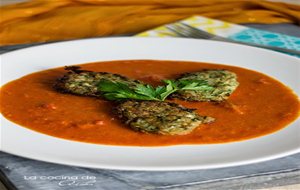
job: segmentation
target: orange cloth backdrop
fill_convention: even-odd
[[[71,39],[136,33],[161,25],[189,17],[195,15],[200,15],[218,19],[235,23],[292,23],[300,25],[300,6],[288,4],[263,1],[261,0],[32,0],[27,2],[0,7],[0,45],[8,45],[51,41]]]

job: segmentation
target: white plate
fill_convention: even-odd
[[[201,145],[186,145],[163,147],[132,147],[100,145],[76,142],[48,136],[16,125],[1,116],[2,125],[1,130],[1,150],[12,154],[44,161],[72,165],[97,168],[137,170],[170,170],[203,169],[242,165],[277,158],[299,152],[300,148],[300,123],[299,119],[288,127],[273,134],[245,141],[225,144]],[[300,59],[279,53],[251,47],[226,43],[201,40],[184,39],[134,38],[103,38],[101,39],[79,40],[32,47],[16,51],[2,55],[2,84],[33,72],[60,66],[107,60],[150,59],[171,60],[200,61],[232,65],[251,69],[262,72],[278,79],[294,90],[299,96],[300,92],[300,72]]]

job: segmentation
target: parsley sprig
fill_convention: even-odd
[[[184,90],[192,90],[201,91],[199,90],[205,91],[213,89],[213,87],[207,84],[207,82],[203,80],[163,80],[164,86],[158,86],[155,88],[148,84],[138,84],[134,87],[130,87],[126,84],[121,82],[116,82],[104,79],[99,82],[98,86],[98,90],[102,93],[105,98],[109,100],[134,99],[139,100],[148,100],[163,101],[171,94],[177,91]]]

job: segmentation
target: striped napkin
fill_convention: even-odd
[[[268,31],[256,29],[248,27],[235,24],[213,19],[208,18],[200,16],[194,16],[178,22],[183,23],[216,35],[234,40],[239,41],[258,44],[262,45],[275,46],[283,48],[296,50],[300,50],[300,38],[296,37]],[[145,37],[174,37],[177,35],[169,30],[164,26],[159,27],[136,35],[136,36]]]

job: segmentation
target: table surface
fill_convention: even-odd
[[[300,153],[279,159],[260,163],[242,166],[217,169],[170,172],[158,172],[124,171],[93,169],[68,166],[42,162],[23,158],[0,152],[0,179],[5,186],[9,189],[40,190],[61,190],[80,190],[85,189],[98,190],[123,189],[130,190],[143,189],[147,190],[160,189],[187,189],[191,190],[202,189],[208,189],[221,190],[228,189],[232,190],[239,189],[267,189],[271,187],[277,187],[274,189],[300,189]],[[264,25],[251,24],[250,26],[300,37],[300,28],[296,26],[288,24]],[[16,49],[27,47],[32,45],[18,45],[14,46],[0,47],[0,53],[4,53]],[[0,190],[4,187],[0,184]]]

